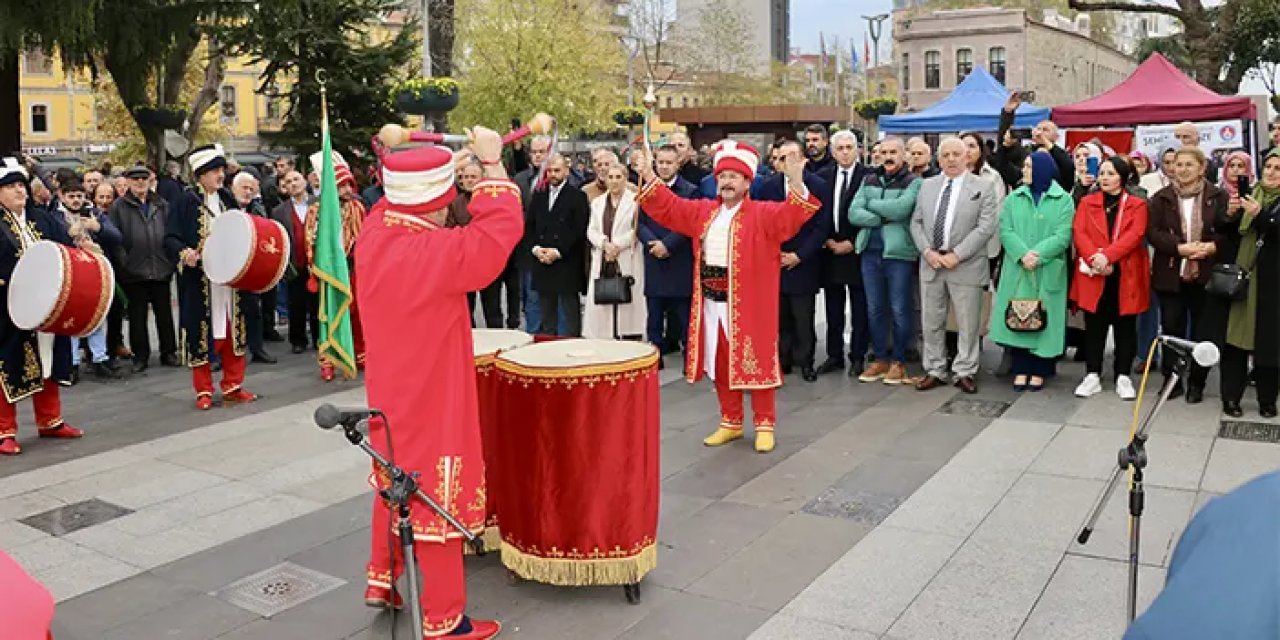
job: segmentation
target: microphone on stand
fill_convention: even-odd
[[[329,430],[339,426],[346,428],[354,426],[361,421],[376,416],[384,416],[381,410],[370,408],[340,408],[328,403],[318,406],[314,413],[314,420],[317,426],[324,430]]]
[[[1182,355],[1190,357],[1197,365],[1208,368],[1216,365],[1220,359],[1220,350],[1214,343],[1206,341],[1198,342],[1172,336],[1162,335],[1157,337],[1157,340]]]

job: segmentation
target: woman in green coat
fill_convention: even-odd
[[[1056,166],[1049,153],[1035,152],[1024,161],[1023,184],[1006,198],[1000,220],[1000,235],[1004,256],[992,314],[989,337],[997,343],[1010,349],[1013,356],[1011,372],[1014,376],[1014,389],[1038,391],[1043,388],[1045,379],[1054,375],[1055,359],[1063,353],[1065,342],[1068,271],[1068,252],[1072,239],[1072,224],[1075,212],[1074,201],[1055,181]],[[1017,332],[1009,330],[1005,321],[1005,311],[1012,299],[1039,299],[1046,316],[1045,327],[1039,331]]]

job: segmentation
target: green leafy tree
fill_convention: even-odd
[[[1067,0],[1073,10],[1096,12],[1121,11],[1172,16],[1182,22],[1183,31],[1172,37],[1187,53],[1185,67],[1198,82],[1219,93],[1235,94],[1245,76],[1263,63],[1280,61],[1280,4],[1273,0],[1225,0],[1211,6],[1204,0],[1176,0],[1175,4],[1142,4],[1121,0]]]
[[[61,3],[54,11],[48,3],[35,0],[0,0],[0,95],[0,156],[15,153],[21,149],[21,128],[22,116],[19,103],[20,83],[20,56],[25,49],[37,48],[49,53],[59,49],[80,50],[93,40],[93,29],[98,2],[85,1]]]
[[[609,22],[601,3],[572,0],[463,0],[458,4],[457,49],[467,53],[459,58],[457,77],[461,85],[461,102],[450,115],[455,122],[505,128],[513,117],[525,118],[542,110],[556,117],[561,130],[586,131],[613,130],[612,114],[620,100],[619,91],[626,68],[620,40],[604,28]]]
[[[320,93],[317,71],[325,80],[333,147],[356,165],[367,161],[370,139],[384,124],[401,121],[388,98],[389,87],[407,74],[418,50],[417,21],[409,20],[401,29],[389,34],[378,29],[381,19],[404,5],[398,0],[296,0],[289,2],[257,2],[244,19],[220,29],[219,36],[231,54],[249,57],[251,63],[263,65],[258,93],[281,95],[288,106],[280,132],[259,134],[273,145],[309,154],[319,149]]]

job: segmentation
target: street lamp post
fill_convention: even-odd
[[[884,21],[891,17],[886,12],[878,15],[863,15],[863,19],[867,21],[867,30],[872,38],[872,57],[874,60],[874,65],[871,60],[867,60],[867,64],[873,65],[867,71],[867,96],[872,95],[872,74],[870,74],[870,69],[879,67],[879,38],[883,32],[884,26]]]
[[[430,78],[432,75],[432,62],[430,50],[430,8],[431,0],[422,0],[422,74],[424,78]]]

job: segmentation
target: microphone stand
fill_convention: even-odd
[[[421,491],[417,482],[418,472],[407,473],[400,467],[389,461],[370,445],[359,428],[363,425],[367,428],[368,419],[363,419],[354,424],[344,422],[340,424],[346,439],[369,455],[378,466],[387,472],[391,479],[389,488],[379,492],[382,497],[395,506],[399,518],[398,535],[409,584],[410,609],[413,619],[414,637],[420,640],[424,638],[423,621],[419,591],[419,570],[414,553],[410,500],[415,496],[446,521],[448,525],[462,534],[477,556],[483,554],[483,540],[472,533],[446,510],[431,498]],[[392,609],[394,612],[395,579],[392,575]],[[394,618],[391,631],[394,636]],[[394,573],[394,562],[391,569]]]
[[[1130,523],[1129,540],[1127,612],[1129,624],[1136,618],[1141,522],[1145,504],[1144,479],[1144,470],[1148,462],[1148,456],[1145,448],[1151,423],[1167,401],[1172,391],[1186,371],[1188,364],[1186,357],[1180,354],[1155,405],[1147,415],[1127,445],[1118,451],[1117,466],[1092,511],[1086,523],[1077,538],[1077,542],[1082,545],[1088,542],[1104,507],[1110,499],[1123,474],[1132,470],[1132,480],[1129,491],[1129,507]]]

